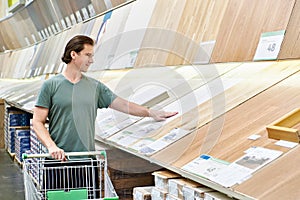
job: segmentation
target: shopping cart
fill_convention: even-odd
[[[49,159],[46,159],[51,156],[48,154],[23,154],[23,161],[24,159],[23,168],[25,192],[25,200],[61,200],[59,199],[67,200],[91,199],[112,200],[117,200],[119,199],[115,191],[107,172],[107,160],[105,151],[97,151],[95,152],[76,152],[66,153],[68,160],[63,162]],[[75,155],[77,158],[73,159]]]

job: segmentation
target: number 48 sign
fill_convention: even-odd
[[[279,53],[280,49],[283,39],[284,38],[285,30],[281,30],[283,31],[269,32],[261,34],[261,37],[255,53],[254,60],[276,60]]]

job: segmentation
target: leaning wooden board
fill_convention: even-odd
[[[288,24],[283,42],[281,48],[278,58],[283,59],[300,58],[300,38],[299,40],[300,28],[299,20],[300,14],[300,1],[296,0],[296,2]]]
[[[173,43],[171,51],[165,64],[168,65],[191,64],[196,54],[199,50],[200,46],[200,42],[204,42],[212,40],[216,40],[217,34],[227,6],[229,0],[222,0],[224,1],[216,0],[190,0],[185,2],[183,13],[182,13],[178,27],[176,31],[178,34]]]
[[[229,76],[228,73],[224,75],[233,79],[238,77],[242,80],[237,84],[225,91],[223,95],[225,95],[226,99],[225,109],[223,114],[238,106],[257,95],[299,70],[299,61],[291,61],[289,62],[269,62],[271,64],[252,74],[248,71],[256,65],[263,65],[263,63],[246,63],[247,67],[240,66],[238,67],[239,71],[236,71]],[[219,129],[215,130],[210,130],[210,134],[206,136],[208,126],[206,129],[199,129],[199,131],[195,131],[174,144],[152,156],[151,158],[169,164],[174,163],[174,166],[180,167],[195,158],[201,153],[209,153],[211,148],[218,142],[214,137],[219,137]],[[196,117],[201,117],[197,125],[200,128],[212,120],[213,124],[212,127],[223,128],[219,126],[224,122],[222,118],[216,118],[212,119],[210,115],[213,109],[210,102],[208,101],[198,106],[198,110],[199,114],[195,116],[195,112],[187,113],[184,117],[184,121],[178,118],[170,122],[170,124],[164,126],[164,129],[158,134],[158,138],[164,135],[173,128],[178,127],[185,129],[190,129],[194,127],[197,119]],[[217,103],[223,103],[220,96],[215,99]],[[202,146],[203,138],[206,138],[205,146]],[[235,158],[231,158],[230,161]]]
[[[298,199],[300,195],[298,188],[300,177],[300,172],[298,164],[300,161],[299,155],[300,151],[300,147],[298,145],[296,148],[287,153],[282,157],[278,160],[256,173],[252,178],[246,181],[240,185],[234,188],[234,190],[245,194],[248,194],[258,199],[270,200],[279,199]]]
[[[135,63],[135,67],[140,67],[152,65],[165,65],[166,60],[170,51],[171,45],[174,40],[174,35],[171,35],[176,32],[186,1],[180,0],[157,0],[150,20],[147,28]]]
[[[247,61],[252,61],[261,35],[261,33],[282,30],[286,30],[295,1],[296,0],[280,0],[276,1],[270,0],[230,0],[223,18],[212,55],[211,62]]]

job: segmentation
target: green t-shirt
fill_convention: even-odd
[[[61,74],[59,74],[44,82],[36,102],[36,106],[48,108],[49,112],[48,116],[49,120],[49,130],[51,137],[58,147],[63,149],[66,152],[95,151],[95,143],[94,139],[95,135],[95,121],[97,113],[97,108],[107,108],[117,96],[107,87],[99,81],[83,75],[81,80],[78,83],[74,84],[69,81]]]

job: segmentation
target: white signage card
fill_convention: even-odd
[[[194,58],[193,64],[208,64],[210,60],[213,50],[214,46],[216,42],[214,39],[213,41],[209,41],[203,42],[200,43],[198,51]]]
[[[282,42],[284,38],[285,30],[281,30],[279,31],[262,33],[258,44],[254,58],[254,60],[276,60],[279,53]]]
[[[138,151],[144,147],[154,142],[154,140],[150,138],[146,138],[144,139],[139,141],[130,146],[131,149]]]
[[[210,179],[213,181],[220,184],[225,187],[230,187],[236,184],[238,184],[246,180],[250,177],[251,177],[253,173],[262,167],[279,157],[282,153],[281,151],[274,150],[268,149],[261,147],[252,147],[246,151],[245,150],[246,154],[233,163],[229,165],[225,168],[221,169],[218,174]]]
[[[208,155],[201,155],[201,156],[193,160],[187,164],[182,167],[182,169],[197,175],[204,177],[208,179],[212,179],[212,178],[217,176],[218,175],[220,170],[225,168],[227,167],[229,163],[214,158]]]
[[[278,141],[275,143],[276,145],[285,147],[289,148],[293,148],[297,146],[299,144],[297,143],[283,140],[279,140],[281,141]]]
[[[172,130],[167,134],[165,136],[154,142],[139,150],[141,151],[138,152],[145,154],[150,155],[167,147],[167,146],[180,139],[184,136],[190,132],[184,129],[176,128]]]
[[[220,170],[218,174],[214,177],[212,177],[212,181],[213,181],[225,187],[230,187],[250,177],[251,177],[251,172],[253,171],[248,168],[232,163],[227,167],[223,169]]]
[[[237,164],[243,166],[252,170],[252,172],[253,172],[264,166],[277,158],[281,155],[282,155],[283,152],[275,150],[273,150],[261,147],[251,147],[251,150],[246,152],[248,153],[246,154],[239,159],[234,162]]]
[[[111,141],[117,142],[119,145],[128,146],[141,139],[149,137],[152,132],[160,128],[163,124],[163,122],[156,122],[151,118],[143,118],[142,120],[135,124],[123,130],[117,134],[108,139]]]
[[[254,134],[250,136],[247,138],[250,140],[256,140],[260,138],[262,136],[260,135]]]

